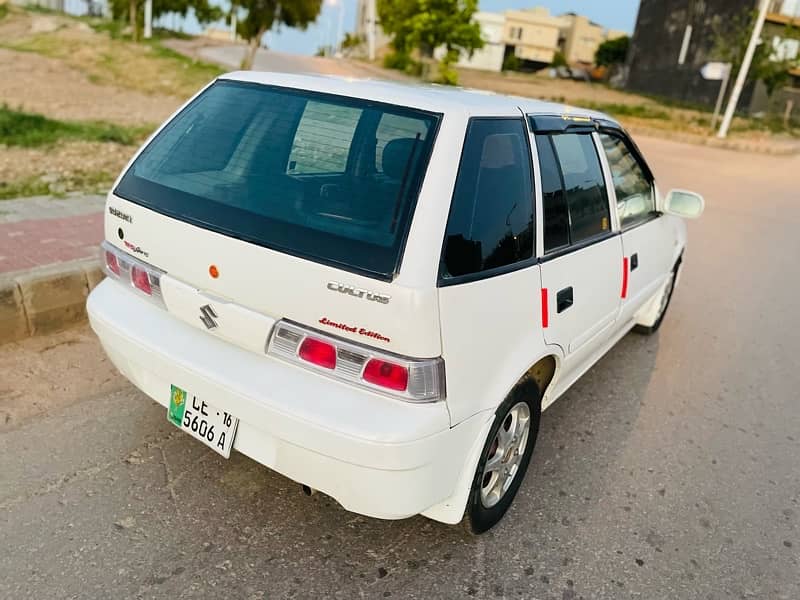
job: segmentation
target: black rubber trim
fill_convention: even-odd
[[[612,231],[607,233],[598,235],[568,246],[554,250],[540,258],[539,262],[544,263],[567,255],[571,253],[579,251],[610,239],[617,236],[621,236],[623,232],[619,231]]]

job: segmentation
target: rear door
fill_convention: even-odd
[[[649,169],[630,139],[622,131],[605,130],[599,134],[613,182],[612,193],[614,197],[621,230],[624,255],[624,264],[627,269],[627,279],[623,295],[623,305],[620,318],[624,321],[632,319],[637,311],[658,291],[672,267],[671,263],[676,238],[668,220],[657,213],[655,185]]]
[[[522,116],[515,118],[474,118],[469,123],[450,210],[443,248],[439,281],[440,316],[444,359],[446,366],[449,406],[453,423],[458,423],[481,409],[496,405],[507,391],[503,386],[516,379],[537,359],[533,355],[541,346],[541,334],[538,326],[539,272],[534,249],[534,198],[528,133]]]
[[[622,249],[620,237],[613,232],[609,201],[595,137],[590,129],[549,130],[534,121],[535,139],[541,178],[543,222],[543,255],[541,261],[541,280],[543,305],[542,316],[545,341],[560,346],[566,355],[572,355],[604,339],[616,321],[620,307],[622,278]]]

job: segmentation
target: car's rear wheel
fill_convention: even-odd
[[[526,472],[538,434],[540,415],[540,394],[535,382],[526,382],[515,389],[497,410],[495,420],[491,428],[478,464],[467,504],[464,524],[471,533],[479,534],[488,530],[500,521],[512,503]]]

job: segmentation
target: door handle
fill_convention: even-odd
[[[556,298],[557,302],[557,313],[561,313],[566,310],[570,308],[574,303],[573,294],[573,287],[568,287],[557,292]]]
[[[631,256],[630,261],[630,269],[631,271],[635,270],[638,266],[639,262],[638,261],[638,253],[635,253]]]

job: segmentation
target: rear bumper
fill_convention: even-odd
[[[469,453],[489,417],[480,414],[451,429],[446,403],[409,404],[336,382],[317,374],[235,346],[211,334],[192,327],[139,297],[114,281],[106,280],[91,293],[87,305],[91,325],[115,366],[143,392],[167,407],[172,383],[239,417],[240,421],[233,448],[292,479],[330,495],[350,511],[380,518],[402,518],[421,513],[453,496]]]

